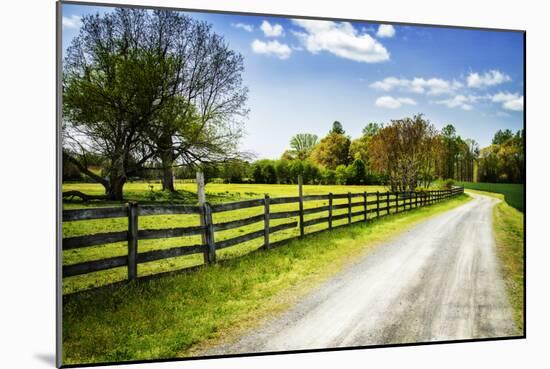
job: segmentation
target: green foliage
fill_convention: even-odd
[[[376,123],[370,122],[372,123],[368,123],[363,129],[362,132],[363,136],[367,137],[371,137],[375,135],[383,126],[382,124]]]
[[[347,165],[349,162],[349,150],[351,142],[348,137],[341,133],[331,132],[318,143],[313,150],[310,157],[313,162],[320,166],[335,170],[338,165]]]
[[[455,181],[452,179],[446,179],[443,183],[442,187],[445,189],[450,189],[455,185]]]
[[[316,135],[307,133],[300,133],[302,134],[297,134],[291,138],[290,145],[293,151],[292,152],[297,159],[303,160],[307,159],[311,151],[318,141],[318,137]]]
[[[493,140],[493,144],[481,150],[479,154],[478,165],[478,180],[481,182],[514,183],[522,183],[524,179],[525,162],[524,151],[525,139],[523,130],[519,131],[514,135],[510,130],[498,131]]]
[[[275,162],[275,167],[278,183],[283,184],[287,184],[292,183],[292,181],[290,169],[290,163],[288,160],[284,159],[280,159]]]
[[[347,184],[359,185],[360,184],[365,184],[366,180],[367,180],[365,163],[360,159],[356,159],[351,165],[347,167]]]
[[[495,134],[492,140],[492,144],[496,145],[500,145],[513,138],[514,136],[513,132],[509,129],[501,130],[499,129]]]
[[[330,133],[334,133],[344,135],[345,133],[345,132],[342,125],[339,121],[334,121]]]

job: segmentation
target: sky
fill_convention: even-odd
[[[241,141],[242,150],[253,152],[260,158],[279,158],[289,146],[290,137],[298,133],[313,133],[322,138],[327,134],[336,119],[341,122],[347,134],[354,138],[360,137],[362,128],[369,122],[384,123],[421,113],[439,129],[450,123],[462,137],[475,139],[483,147],[489,145],[495,132],[500,129],[518,130],[523,128],[524,45],[522,32],[496,31],[358,22],[323,21],[244,15],[184,12],[188,16],[211,23],[215,32],[223,36],[230,47],[244,55],[244,83],[249,89],[248,107],[250,112],[244,124],[246,134]],[[114,8],[83,5],[64,4],[62,11],[63,33],[62,45],[64,51],[79,31],[82,15],[109,12]]]

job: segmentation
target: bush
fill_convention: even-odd
[[[442,187],[442,188],[446,189],[450,189],[455,185],[455,181],[452,179],[447,179],[443,182]]]

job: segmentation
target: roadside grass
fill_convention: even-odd
[[[523,333],[524,325],[524,241],[524,214],[506,203],[506,201],[502,201],[493,208],[493,227],[498,255],[510,302],[514,311],[514,319],[519,331]],[[503,200],[505,195],[473,190],[467,190],[472,192],[494,197]]]
[[[297,195],[297,185],[218,184],[208,184],[206,188],[209,201],[216,202],[238,201],[243,198],[260,198],[267,192],[273,197]],[[63,294],[92,288],[126,279],[128,270],[124,267],[120,267],[93,273],[63,279]],[[68,265],[111,257],[127,255],[126,241],[63,251],[63,264]],[[123,231],[127,229],[127,218],[113,218],[84,221],[63,222],[63,237],[68,237],[107,232]],[[191,255],[166,259],[140,264],[138,268],[138,275],[142,276],[192,267],[203,263],[202,254]],[[139,216],[139,229],[160,229],[193,226],[199,225],[199,215],[169,215]],[[202,243],[199,235],[151,240],[140,240],[138,246],[139,252],[144,252],[181,246],[189,246]],[[383,191],[383,187],[373,186],[309,186],[304,186],[304,195],[334,193]],[[259,238],[254,240],[218,251],[217,256],[221,260],[242,256],[262,246],[264,240]],[[214,223],[224,222],[263,214],[263,206],[213,214]],[[263,221],[254,224],[216,232],[216,242],[263,229]],[[144,182],[127,184],[128,197],[134,199],[145,198],[148,184]],[[102,187],[95,184],[64,184],[64,189],[75,189],[88,193],[101,193]],[[272,242],[299,236],[299,227],[278,232],[269,236]],[[298,203],[271,205],[271,212],[298,210]],[[192,195],[186,197],[196,202],[196,195],[191,192],[194,183],[178,183],[178,189]],[[304,202],[304,209],[328,205],[328,200]],[[295,218],[275,219],[270,222],[271,226],[299,220]],[[303,216],[307,220],[329,216],[327,211]],[[327,223],[306,227],[306,233],[327,228]],[[82,207],[82,203],[65,204],[66,208]],[[347,199],[334,199],[334,205],[347,203]],[[337,215],[346,213],[347,209],[336,209],[332,214]],[[335,220],[334,225],[345,224],[347,219]],[[120,203],[112,204],[104,203],[100,205],[120,206]],[[353,220],[360,220],[363,216],[355,216]],[[394,203],[395,197],[390,195],[390,201]],[[165,195],[157,182],[159,192]],[[367,209],[373,209],[376,205],[370,205]],[[356,198],[354,202],[363,201]],[[357,206],[354,211],[361,210]],[[402,205],[404,200],[398,200]],[[99,206],[95,201],[93,206]]]
[[[511,206],[522,212],[524,211],[524,184],[491,183],[463,182],[458,182],[458,185],[464,186],[467,189],[477,190],[482,191],[501,194],[504,196],[504,200]]]
[[[444,202],[374,220],[307,236],[268,251],[249,253],[238,258],[228,258],[213,266],[200,268],[193,272],[173,275],[151,280],[93,290],[66,296],[63,306],[63,365],[181,357],[188,357],[222,339],[231,338],[236,332],[256,324],[262,319],[284,310],[305,293],[373,249],[377,245],[398,235],[425,219],[463,204],[471,199],[468,195],[462,195]]]

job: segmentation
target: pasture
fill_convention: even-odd
[[[524,184],[491,183],[475,182],[458,182],[457,184],[464,187],[466,189],[470,189],[488,192],[497,193],[504,195],[505,201],[511,206],[522,212],[524,211]]]

